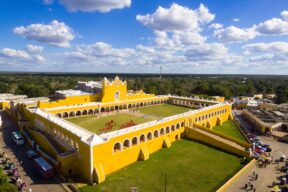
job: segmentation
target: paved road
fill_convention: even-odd
[[[11,120],[7,115],[3,114],[2,119],[4,123],[0,131],[0,151],[6,152],[8,157],[10,158],[13,163],[15,163],[18,168],[21,177],[23,181],[28,185],[28,189],[31,188],[33,192],[61,192],[66,191],[62,187],[57,181],[59,178],[55,176],[54,178],[50,179],[43,179],[36,171],[33,167],[32,162],[26,155],[25,152],[30,149],[28,145],[21,146],[17,146],[14,142],[11,137],[11,133],[17,129],[16,125]]]
[[[271,186],[273,181],[278,182],[277,177],[281,176],[282,175],[278,169],[276,168],[285,164],[281,163],[278,163],[280,164],[274,162],[266,167],[267,168],[259,168],[256,163],[253,165],[247,170],[230,185],[225,191],[230,192],[236,192],[247,191],[243,189],[243,187],[246,183],[251,182],[255,187],[257,192],[270,192],[271,190]],[[271,156],[272,158],[273,156],[274,161],[279,159],[281,155],[285,154],[287,157],[288,153],[288,149],[287,151],[288,144],[282,143],[277,141],[271,137],[261,136],[259,136],[259,137],[263,143],[269,144],[272,149]],[[241,117],[240,116],[236,116],[236,118],[240,120],[241,126],[245,127],[249,130],[253,129],[253,126],[247,122]],[[253,172],[259,173],[258,174],[258,179],[255,181],[253,178]]]

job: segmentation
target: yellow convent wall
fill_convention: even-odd
[[[68,96],[65,99],[53,101],[47,102],[43,102],[39,101],[38,103],[38,107],[43,109],[46,108],[51,108],[63,106],[74,105],[78,104],[94,102],[98,101],[101,97],[101,94],[88,94],[86,95]]]
[[[11,108],[10,107],[10,103],[7,101],[2,101],[4,102],[0,102],[0,110],[8,108],[7,109]]]
[[[110,81],[105,78],[104,79],[102,83],[102,102],[113,102],[117,101],[126,100],[127,94],[127,83],[126,81],[122,81],[118,78],[120,77],[116,77],[114,81]]]
[[[21,130],[26,129],[30,130],[31,134],[43,150],[57,161],[57,165],[63,174],[67,175],[72,174],[91,182],[95,181],[99,183],[103,182],[106,176],[128,165],[140,160],[148,160],[151,154],[163,148],[169,148],[174,141],[182,137],[191,136],[186,134],[185,130],[196,125],[202,126],[203,128],[210,129],[217,124],[221,124],[227,120],[232,118],[230,104],[220,103],[209,101],[194,100],[191,98],[185,98],[168,96],[156,96],[153,94],[147,94],[142,91],[134,92],[127,92],[127,83],[116,77],[114,81],[109,81],[105,78],[102,83],[102,92],[97,94],[92,94],[73,96],[68,96],[64,99],[56,101],[46,102],[38,102],[38,107],[44,110],[27,107],[23,104],[17,113],[22,120],[17,123],[23,126]],[[139,107],[171,102],[176,99],[185,101],[181,105],[193,108],[194,104],[202,103],[204,107],[197,110],[192,110],[182,114],[156,120],[125,129],[103,134],[98,136],[88,131],[83,133],[83,129],[74,125],[68,125],[66,121],[57,117],[70,118],[70,113],[78,116],[87,115],[98,115],[102,113],[113,111],[134,109]],[[68,151],[73,153],[59,152],[59,148],[55,144],[51,138],[58,142],[68,145]],[[222,144],[222,148],[233,150],[235,149]],[[200,135],[196,136],[205,140],[208,140]],[[214,145],[220,145],[219,142],[214,141]]]

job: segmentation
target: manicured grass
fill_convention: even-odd
[[[131,121],[132,120],[135,124],[139,124],[150,121],[152,120],[149,118],[143,118],[131,115],[127,113],[121,113],[117,114],[101,117],[91,116],[86,116],[73,118],[67,119],[66,120],[97,134],[114,131],[114,130],[118,130],[122,125],[127,123]],[[103,129],[107,127],[106,123],[111,121],[112,120],[113,120],[113,124],[112,129],[105,131],[100,130]]]
[[[234,138],[242,141],[247,142],[246,140],[234,123],[233,121],[229,120],[225,122],[220,126],[219,125],[214,127],[213,130]]]
[[[161,104],[163,105],[159,105],[144,107],[140,108],[139,110],[141,113],[150,115],[158,117],[166,117],[182,113],[186,112],[190,110],[190,108],[179,106],[167,104]]]
[[[214,191],[233,175],[242,167],[241,158],[235,156],[218,150],[209,146],[196,142],[188,140],[180,140],[173,143],[171,148],[167,149],[163,149],[151,155],[147,161],[139,161],[108,176],[106,178],[105,182],[95,186],[86,186],[79,189],[83,192],[128,192],[131,187],[138,187],[139,192],[155,192],[164,191],[165,175],[166,173],[166,190],[169,192],[186,192],[190,191],[197,192],[205,192]]]

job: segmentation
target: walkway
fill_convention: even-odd
[[[282,164],[273,163],[269,165],[268,164],[266,168],[259,168],[256,163],[253,165],[247,170],[243,173],[235,180],[233,182],[225,191],[229,192],[233,192],[235,191],[239,192],[244,191],[243,187],[246,183],[251,182],[255,187],[257,192],[270,192],[271,190],[271,186],[273,181],[278,182],[277,177],[281,176],[280,175],[280,171],[276,169],[276,168],[280,166],[280,168]],[[277,141],[272,138],[270,138],[263,136],[259,136],[263,142],[269,144],[273,150],[272,149],[271,156],[275,159],[279,159],[282,154],[284,154],[288,155],[288,153],[287,149],[288,145],[284,143],[281,143]],[[258,174],[258,180],[254,181],[252,176],[254,172]]]

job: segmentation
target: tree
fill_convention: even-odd
[[[9,183],[4,183],[6,184],[1,184],[0,187],[0,192],[18,192],[18,190],[16,186]]]
[[[287,103],[288,101],[288,85],[281,85],[277,87],[276,92],[276,102],[279,104],[283,103]]]

